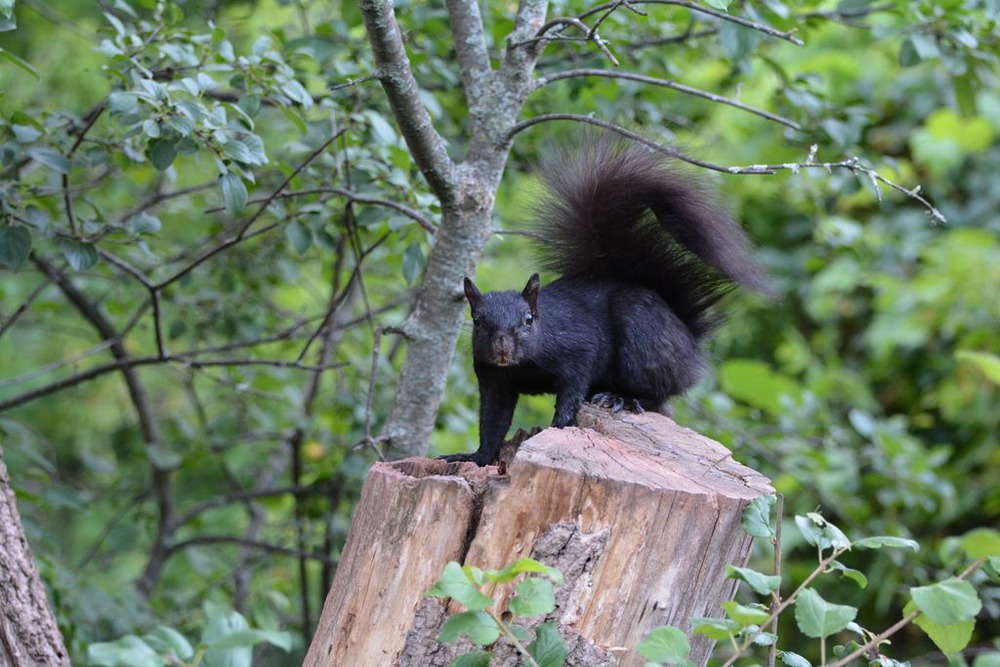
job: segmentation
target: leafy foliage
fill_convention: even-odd
[[[551,613],[556,608],[553,585],[562,583],[562,573],[533,559],[524,558],[500,570],[483,570],[470,565],[463,566],[453,561],[447,564],[440,578],[428,592],[428,596],[453,599],[468,610],[448,617],[442,626],[439,638],[440,642],[453,642],[464,636],[476,646],[490,646],[503,636],[514,645],[526,662],[534,667],[559,667],[564,663],[567,653],[565,642],[559,634],[555,622],[550,620],[539,624],[534,628],[534,638],[528,643],[531,634],[518,624],[522,620]],[[537,575],[524,577],[518,582],[509,604],[510,620],[506,619],[500,610],[488,610],[496,607],[495,599],[483,593],[484,588],[492,589],[497,584],[509,583],[521,575]],[[490,664],[490,652],[474,651],[460,656],[451,663],[452,667]]]
[[[228,611],[218,605],[206,602],[204,614],[207,621],[197,651],[185,637],[173,628],[160,626],[145,636],[126,635],[112,642],[90,644],[86,658],[91,665],[107,667],[159,667],[167,665],[193,664],[234,667],[252,664],[252,646],[266,641],[287,651],[291,648],[291,637],[287,632],[269,631],[249,628],[246,618],[234,611]]]
[[[903,549],[918,552],[920,547],[912,541],[885,536],[867,537],[852,541],[835,526],[814,513],[805,517],[795,517],[800,536],[808,543],[817,546],[817,566],[796,589],[783,597],[780,574],[769,575],[746,568],[731,568],[729,575],[747,584],[753,593],[768,599],[770,607],[756,603],[748,605],[733,601],[723,604],[726,618],[690,618],[692,633],[708,636],[722,643],[716,653],[732,651],[722,664],[729,666],[741,658],[750,658],[763,647],[787,665],[802,667],[812,663],[799,653],[778,648],[787,645],[803,651],[803,642],[789,639],[786,631],[775,634],[766,630],[794,606],[795,629],[804,637],[819,640],[820,664],[827,664],[827,638],[842,636],[851,637],[844,644],[834,644],[832,654],[838,659],[832,664],[843,665],[861,657],[884,664],[905,664],[907,645],[902,643],[896,648],[890,639],[910,622],[923,630],[939,650],[949,655],[958,654],[969,645],[981,606],[978,592],[968,579],[998,553],[987,545],[1000,536],[1000,530],[978,529],[966,535],[962,541],[967,558],[975,560],[961,574],[929,585],[911,588],[902,621],[879,633],[868,630],[854,621],[859,610],[855,606],[833,603],[823,598],[813,585],[821,578],[845,572],[837,559],[855,549]],[[652,631],[637,648],[641,655],[658,664],[684,664],[687,660],[686,636],[680,628],[662,627]],[[758,498],[749,505],[744,514],[754,517],[768,516],[774,504],[765,498]],[[841,582],[851,581],[864,589],[867,578],[859,572],[860,577],[842,577]],[[839,596],[853,584],[841,583],[836,587]],[[782,546],[775,537],[771,542],[778,551]]]
[[[386,344],[373,361],[378,327],[400,324],[423,271],[440,212],[393,121],[378,83],[356,3],[51,3],[51,13],[0,0],[0,346],[0,436],[27,527],[74,658],[120,637],[124,648],[164,657],[176,636],[156,638],[161,626],[198,638],[206,598],[230,605],[261,632],[292,628],[307,637],[339,551],[405,345]],[[987,0],[802,3],[714,0],[697,5],[723,14],[654,3],[611,11],[598,26],[603,48],[566,28],[550,33],[525,118],[568,111],[624,124],[721,168],[716,184],[757,239],[783,298],[776,304],[734,300],[732,322],[714,343],[718,373],[676,407],[677,419],[731,446],[739,458],[770,476],[807,534],[786,539],[785,589],[810,576],[814,556],[856,534],[885,536],[851,541],[851,568],[835,559],[814,589],[821,599],[856,608],[858,628],[902,615],[906,588],[932,587],[954,575],[965,558],[991,558],[993,533],[975,531],[1000,524],[999,223],[1000,116],[996,6]],[[400,3],[399,12],[423,103],[455,155],[465,153],[468,116],[446,11],[434,3]],[[498,202],[497,228],[517,231],[533,182],[526,173],[535,156],[573,131],[571,122],[536,123],[518,134]],[[437,452],[470,448],[476,417],[467,353],[461,344],[432,444]],[[983,606],[969,640],[962,621],[926,631],[934,641],[989,643],[999,634],[1000,594],[989,563],[969,576]],[[494,235],[477,279],[500,289],[534,270],[529,240],[517,234]],[[512,22],[507,4],[480,3],[493,57],[498,57]],[[727,638],[755,615],[750,598],[704,628]],[[778,587],[757,565],[732,574],[764,598]],[[530,398],[517,417],[522,427],[549,423],[551,402]],[[814,643],[778,653],[786,665],[819,659]],[[611,59],[660,83],[604,76]],[[764,508],[746,523],[762,541],[775,537]],[[591,5],[556,1],[552,16],[577,16]],[[949,222],[940,226],[914,196],[925,197]],[[726,15],[768,27],[786,39],[725,20]],[[776,634],[796,637],[792,618]]]
[[[842,596],[845,589],[867,586],[865,575],[836,577],[849,571],[837,560],[854,550],[880,550],[899,549],[919,553],[918,543],[890,536],[874,536],[853,540],[816,512],[794,518],[801,538],[817,548],[817,565],[802,583],[785,595],[782,589],[785,577],[781,573],[767,574],[748,568],[730,567],[728,576],[747,584],[751,592],[769,603],[729,601],[723,603],[723,618],[689,618],[689,631],[669,625],[650,631],[634,649],[651,664],[690,665],[690,636],[703,635],[719,642],[716,653],[726,667],[759,651],[767,651],[787,665],[798,667],[812,664],[798,653],[778,647],[792,645],[802,651],[803,640],[818,640],[820,664],[827,664],[828,639],[845,636],[850,638],[831,647],[837,667],[862,657],[884,664],[903,664],[908,646],[893,647],[891,638],[911,623],[922,629],[939,650],[949,655],[958,654],[968,646],[982,605],[979,594],[969,579],[992,559],[1000,558],[1000,530],[979,528],[961,538],[962,549],[972,562],[961,573],[926,586],[911,587],[903,612],[905,617],[882,632],[869,631],[856,622],[858,607],[829,602],[814,587],[821,577],[838,581],[837,593]],[[451,643],[465,634],[473,644],[488,647],[506,634],[531,664],[563,665],[566,657],[565,643],[559,638],[554,618],[538,626],[536,640],[524,650],[518,639],[517,625],[504,623],[497,612],[487,610],[496,603],[479,588],[509,581],[518,573],[545,572],[558,586],[562,575],[536,561],[522,560],[500,571],[483,571],[473,566],[450,562],[428,595],[453,599],[469,610],[451,615],[444,621],[439,640]],[[529,577],[520,581],[509,607],[514,616],[546,615],[555,609],[551,582]],[[783,520],[772,516],[775,497],[759,497],[744,510],[744,524],[752,529],[758,521],[770,524]],[[490,664],[490,651],[476,651],[456,659],[451,665]],[[782,618],[793,613],[798,637],[789,639],[789,633],[768,631]],[[782,550],[776,529],[769,541],[775,550]],[[548,645],[545,655],[532,649]]]

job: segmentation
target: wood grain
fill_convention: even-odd
[[[503,476],[495,468],[420,459],[376,464],[369,473],[340,564],[305,665],[446,665],[468,645],[441,645],[435,640],[441,621],[460,607],[422,597],[450,559],[493,570],[529,555],[561,569],[567,579],[557,595],[556,619],[571,648],[569,665],[642,665],[633,647],[651,628],[668,623],[687,629],[688,617],[720,615],[722,602],[735,593],[735,582],[724,577],[727,565],[745,565],[753,541],[739,528],[743,509],[752,498],[774,493],[765,477],[735,462],[726,448],[657,414],[615,414],[585,405],[579,416],[580,428],[548,429],[522,443]],[[697,664],[706,661],[712,645],[705,637],[692,637],[692,658]],[[494,665],[518,665],[514,652],[500,644],[494,649]],[[512,585],[492,592],[502,612],[513,593]]]

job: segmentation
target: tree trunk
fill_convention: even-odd
[[[773,492],[765,477],[733,461],[727,449],[656,414],[614,416],[587,405],[578,416],[581,428],[549,429],[523,443],[502,476],[496,468],[418,459],[376,464],[369,473],[345,549],[306,661],[307,666],[359,664],[446,665],[470,645],[437,643],[440,624],[457,606],[423,596],[450,560],[496,570],[526,555],[563,570],[565,581],[558,591],[555,618],[570,649],[568,665],[642,665],[633,647],[652,628],[669,623],[688,630],[688,617],[721,615],[721,603],[735,594],[736,582],[725,578],[726,565],[745,565],[753,541],[740,529],[741,513],[750,500]],[[693,661],[705,663],[713,645],[705,636],[691,636]],[[494,665],[518,665],[512,650],[501,642],[494,647]],[[514,589],[508,586],[494,592],[497,613],[506,608]]]
[[[396,388],[395,401],[380,434],[386,458],[394,459],[424,454],[428,447],[462,320],[461,280],[472,272],[491,233],[491,220],[495,198],[511,144],[510,132],[534,84],[531,74],[541,49],[531,41],[546,16],[547,0],[523,0],[519,5],[500,65],[496,70],[476,0],[450,0],[446,3],[469,114],[468,139],[465,159],[456,162],[449,153],[459,153],[461,146],[450,146],[437,131],[420,97],[420,88],[411,68],[392,0],[363,0],[359,2],[376,66],[376,72],[401,133],[415,161],[442,206],[442,218],[435,235],[423,278],[402,331],[407,341],[407,352]]]
[[[55,619],[52,613],[17,511],[14,492],[0,449],[0,667],[23,667],[39,665],[52,666],[69,665],[69,659]]]

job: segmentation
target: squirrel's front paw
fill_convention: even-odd
[[[492,464],[495,461],[487,460],[488,457],[483,456],[482,457],[478,451],[474,453],[457,453],[435,457],[439,460],[443,460],[450,463],[468,462],[472,462],[481,467]]]

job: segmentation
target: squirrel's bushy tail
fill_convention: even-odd
[[[565,276],[614,279],[638,284],[655,291],[698,338],[708,333],[718,322],[710,308],[737,284],[765,292],[769,291],[767,274],[753,258],[749,241],[741,228],[715,201],[712,193],[688,174],[679,170],[668,158],[637,143],[590,135],[575,148],[544,164],[541,177],[549,192],[540,202],[538,228],[541,238],[541,257],[546,268]]]

